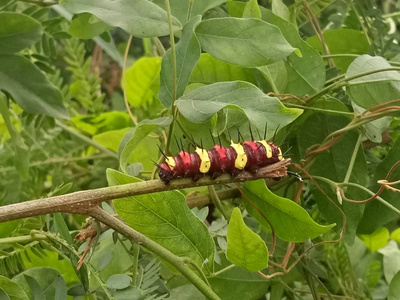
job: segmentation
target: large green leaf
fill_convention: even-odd
[[[262,20],[270,24],[277,26],[281,31],[285,39],[293,46],[301,51],[302,55],[300,58],[296,53],[292,53],[287,57],[281,61],[258,68],[263,74],[269,82],[274,91],[280,93],[289,93],[300,96],[307,94],[312,94],[318,91],[324,86],[325,80],[325,64],[321,56],[301,38],[296,27],[288,21],[274,14],[269,10],[265,9],[264,7],[260,7],[262,15]],[[228,8],[231,15],[242,16],[245,8],[246,3],[235,1],[228,1]]]
[[[25,271],[17,275],[13,279],[13,281],[17,282],[27,294],[32,299],[32,292],[29,284],[26,279],[25,274],[36,280],[45,294],[47,299],[66,299],[67,295],[65,282],[63,277],[58,270],[51,268],[32,268]]]
[[[228,81],[236,81],[234,80],[246,81],[255,84],[256,82],[252,73],[252,70],[248,68],[244,68],[236,65],[229,64],[215,58],[207,53],[202,53],[198,62],[193,70],[190,78],[190,82],[195,83],[200,83],[209,84],[217,82]]]
[[[59,89],[54,86],[40,70],[38,67],[37,67],[24,57],[17,55],[5,54],[0,56],[0,89],[3,89],[12,95],[13,99],[25,110],[28,112],[48,115],[57,118],[69,118],[68,112],[63,103],[63,96]]]
[[[358,231],[361,233],[371,233],[377,228],[394,220],[398,215],[386,206],[377,200],[373,200],[371,203],[367,203],[364,214],[359,226]],[[400,160],[400,139],[397,140],[386,156],[377,167],[370,183],[370,190],[376,192],[380,186],[377,181],[385,178],[388,172],[393,165]],[[380,197],[387,201],[400,210],[399,194],[385,189],[380,195]],[[400,169],[398,166],[392,174],[390,178],[390,181],[400,180]]]
[[[400,98],[400,73],[397,71],[385,71],[360,77],[349,82],[346,89],[352,101],[353,101],[358,105],[364,108],[368,108],[375,105]],[[392,66],[383,58],[378,56],[374,57],[367,55],[362,55],[354,60],[347,70],[346,77],[347,78],[360,74],[376,70],[389,68]]]
[[[267,96],[255,86],[247,82],[237,81],[232,82],[221,82],[201,87],[183,96],[175,102],[180,112],[184,117],[193,122],[202,122],[206,121],[219,111],[225,108],[232,108],[237,109],[245,113],[250,122],[263,131],[267,119],[268,127],[271,133],[279,124],[281,127],[290,123],[303,112],[299,109],[287,108],[276,98]]]
[[[306,210],[291,200],[276,195],[267,188],[264,180],[258,180],[256,181],[250,181],[245,183],[244,193],[263,213],[273,226],[276,236],[285,241],[298,242],[303,242],[307,239],[312,239],[326,232],[336,225],[332,224],[326,226],[316,223],[308,214]],[[269,226],[265,219],[250,205],[245,201],[246,208],[252,216],[267,227]]]
[[[155,95],[152,87],[159,85],[159,78],[161,66],[161,57],[141,57],[126,71],[125,76],[125,82],[122,83],[127,85],[125,89],[128,101],[132,106],[136,107],[140,107],[147,104],[152,102]]]
[[[159,126],[164,127],[168,126],[172,121],[172,117],[163,117],[165,118],[160,118],[152,120],[145,120],[141,122],[137,125],[131,130],[127,133],[125,135],[120,144],[118,153],[120,160],[120,166],[122,171],[126,172],[127,164],[128,164],[131,153],[140,142],[151,132]]]
[[[192,2],[185,0],[175,0],[170,2],[171,10],[173,15],[184,25],[188,20],[189,6],[191,9],[190,14],[192,18],[197,15],[202,15],[208,10],[225,2],[227,0],[210,0],[192,1]],[[161,7],[165,8],[165,0],[154,0],[153,2]]]
[[[361,55],[369,52],[369,45],[365,34],[360,31],[351,29],[337,29],[333,30],[328,30],[323,32],[324,41],[327,46],[329,50],[330,54],[357,54]],[[355,57],[344,56],[342,57],[338,57],[332,58],[335,66],[343,72],[345,72]],[[322,54],[325,54],[324,50],[319,38],[316,35],[307,39],[307,43],[317,50]]]
[[[239,208],[235,208],[233,209],[229,223],[227,237],[227,250],[226,255],[228,260],[236,265],[244,268],[249,271],[255,272],[263,269],[268,266],[268,255],[269,257],[267,246],[260,236],[247,227],[242,218],[241,212]]]
[[[18,52],[33,45],[41,39],[43,33],[43,29],[41,23],[37,21],[33,18],[29,16],[20,13],[6,12],[0,12],[0,54],[8,53],[9,54]]]
[[[300,57],[294,53],[290,54],[284,61],[286,70],[286,79],[287,83],[285,87],[277,92],[281,93],[288,93],[300,96],[307,94],[312,94],[317,92],[324,87],[326,77],[325,72],[325,64],[321,56],[301,38],[295,26],[291,23],[275,15],[270,11],[264,8],[261,8],[262,16],[262,20],[275,25],[280,29],[285,39],[294,47],[300,50],[303,55]],[[276,78],[275,85],[280,85],[280,77]],[[281,70],[279,74],[283,73]],[[271,66],[265,66],[269,68]]]
[[[161,193],[149,194],[141,196],[129,197],[118,200],[114,200],[114,206],[119,216],[130,226],[166,248],[176,255],[190,257],[209,274],[213,272],[214,250],[214,243],[205,224],[192,213],[188,207],[184,196],[178,191],[170,191]],[[107,174],[109,185],[117,185],[130,183],[139,181],[141,180],[129,176],[114,170],[108,169]]]
[[[400,300],[400,270],[393,278],[391,282],[390,283],[389,287],[388,300]]]
[[[87,13],[83,13],[75,16],[72,20],[68,29],[69,34],[80,39],[91,39],[102,34],[104,32],[108,30],[112,29],[112,27],[108,25],[95,16],[91,14]]]
[[[2,276],[0,276],[0,293],[2,290],[8,296],[10,300],[27,300],[29,299],[26,293],[25,292],[17,282],[12,281],[6,277]],[[1,293],[0,294],[0,296],[4,296]]]
[[[245,67],[256,67],[261,66],[275,62],[284,58],[296,50],[284,38],[279,28],[273,25],[257,19],[220,18],[206,20],[200,23],[195,30],[201,45],[204,50],[220,60]]]
[[[161,8],[150,1],[146,0],[137,0],[133,1],[119,0],[110,1],[108,0],[61,0],[60,4],[66,8],[71,12],[76,14],[85,12],[93,14],[109,25],[119,27],[126,31],[133,36],[142,38],[164,36],[169,34],[168,20],[166,11]],[[179,31],[182,27],[180,23],[177,19],[173,18],[172,22],[174,31]]]
[[[347,133],[340,141],[327,151],[319,154],[310,169],[311,175],[315,175],[327,178],[336,182],[343,182],[349,167],[350,160],[353,154],[358,136],[356,131],[352,131]],[[304,157],[307,150],[312,145],[319,144],[332,132],[342,128],[349,123],[349,118],[332,114],[310,113],[302,125],[298,127],[297,134],[297,143],[300,153],[300,157]],[[341,208],[347,216],[345,241],[351,244],[354,240],[356,229],[362,217],[365,205],[361,204],[356,204],[343,201]],[[319,209],[324,217],[330,222],[334,222],[338,224],[337,230],[340,230],[343,220],[342,215],[338,210],[318,189],[311,185],[311,189]],[[367,180],[367,168],[366,161],[362,147],[358,151],[351,176],[349,181],[360,184],[364,186]],[[340,111],[343,104],[321,100],[319,107],[328,110],[330,109]],[[319,180],[318,183],[325,192],[333,201],[337,201],[336,191],[332,190],[331,186]],[[366,195],[358,189],[349,187],[346,192],[347,196],[352,199],[363,199]]]
[[[167,108],[171,106],[173,101],[173,81],[176,80],[176,98],[182,96],[189,81],[190,75],[200,56],[201,49],[198,40],[193,31],[195,27],[201,20],[201,16],[196,16],[184,26],[182,37],[176,47],[176,79],[172,77],[173,72],[172,53],[170,48],[162,59],[162,64],[160,78],[160,89],[158,95],[161,102]]]

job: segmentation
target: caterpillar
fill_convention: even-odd
[[[172,179],[183,178],[191,178],[194,182],[202,177],[208,175],[212,180],[225,173],[235,176],[244,170],[254,173],[260,168],[284,160],[281,148],[272,142],[268,142],[264,139],[257,141],[247,141],[236,143],[232,141],[229,147],[224,147],[220,144],[215,146],[209,150],[197,146],[194,152],[191,153],[181,150],[177,156],[167,156],[163,153],[165,160],[162,164],[158,165],[159,169],[159,177],[167,186]]]

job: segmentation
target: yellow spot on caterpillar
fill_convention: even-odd
[[[282,153],[282,151],[280,147],[278,147],[278,151],[279,151],[278,157],[279,161],[282,161],[284,159]]]
[[[173,157],[169,156],[170,157],[167,157],[165,162],[166,162],[168,166],[172,171],[175,168],[176,164],[176,163]]]
[[[209,155],[207,150],[203,149],[197,147],[195,151],[199,156],[201,161],[199,171],[202,173],[207,173],[209,170],[211,165]]]
[[[258,141],[258,143],[262,144],[266,150],[266,154],[267,158],[271,158],[272,156],[272,147],[264,140],[260,140],[262,141]]]
[[[235,151],[237,155],[237,157],[235,161],[235,167],[238,169],[244,169],[247,163],[247,156],[245,152],[244,148],[241,144],[237,143],[233,143],[231,140],[231,145],[230,145]]]

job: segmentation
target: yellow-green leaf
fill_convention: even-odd
[[[228,228],[227,239],[228,246],[227,247],[227,259],[234,264],[242,267],[249,271],[258,271],[268,267],[268,250],[265,243],[260,236],[247,227],[242,218],[241,213],[239,208],[235,208],[232,213]]]
[[[362,240],[367,247],[372,251],[376,251],[386,246],[388,242],[389,238],[389,232],[387,228],[383,227],[380,227],[370,234],[364,234],[360,235],[361,240]]]

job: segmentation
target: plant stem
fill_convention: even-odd
[[[187,16],[187,20],[188,22],[191,18],[191,16],[193,5],[193,4],[195,0],[189,0],[189,4]]]
[[[362,140],[363,134],[360,132],[351,158],[349,164],[345,177],[343,183],[348,183],[352,172],[353,170],[354,165]]]
[[[209,195],[212,202],[215,206],[221,213],[226,220],[229,221],[229,218],[226,212],[225,212],[221,202],[217,194],[213,185],[209,185],[208,188]]]
[[[233,268],[234,267],[236,267],[236,265],[232,264],[218,271],[213,273],[212,277],[214,277],[220,275],[220,274],[225,272]]]
[[[319,92],[315,94],[308,99],[307,100],[309,103],[319,98],[327,93],[331,90],[346,85],[346,83],[352,80],[369,75],[381,72],[390,71],[400,71],[400,67],[391,67],[389,68],[385,68],[377,70],[373,70],[362,73],[349,77],[342,79],[335,83],[330,84]]]
[[[132,114],[129,103],[127,97],[127,91],[126,93],[127,86],[126,75],[125,77],[126,71],[126,65],[130,47],[133,37],[131,34],[128,39],[124,55],[123,63],[122,68],[123,68],[122,73],[122,80],[124,88],[123,89],[123,93],[125,106],[128,113],[134,125],[137,125],[137,118]]]
[[[44,235],[39,233],[33,233],[30,235],[21,236],[2,238],[0,240],[0,245],[18,243],[29,243],[35,241],[40,241],[45,240],[48,238]]]
[[[290,103],[285,103],[285,106],[290,107],[294,107],[298,108],[311,110],[318,111],[325,113],[337,114],[339,115],[354,116],[354,113],[350,112],[339,111],[324,109],[313,107],[306,106]]]
[[[138,265],[138,261],[140,250],[140,246],[136,243],[132,243],[133,251],[133,257],[132,274],[132,282],[134,286],[137,286],[137,281]]]
[[[172,15],[169,0],[165,0],[165,5],[167,13],[168,19],[170,38],[171,49],[172,67],[172,101],[171,105],[173,120],[169,128],[167,142],[165,150],[168,155],[170,154],[170,145],[172,137],[174,126],[175,120],[177,117],[177,110],[174,105],[177,95],[177,79],[176,56],[176,52],[175,45],[173,28],[172,21]]]
[[[147,237],[136,231],[118,219],[113,217],[108,214],[98,206],[95,206],[88,211],[88,214],[97,220],[107,225],[134,242],[139,244],[175,267],[180,272],[208,298],[217,300],[220,299],[208,285],[190,268],[187,265],[184,258],[179,257]]]
[[[39,167],[44,165],[62,163],[66,163],[79,161],[83,161],[90,160],[107,158],[111,157],[110,155],[106,154],[101,154],[97,155],[82,157],[71,157],[49,158],[43,161],[32,162],[29,166],[30,167]],[[10,172],[15,171],[15,167],[6,167],[0,169],[0,173]]]
[[[58,120],[56,120],[56,124],[64,130],[73,135],[81,140],[107,154],[111,157],[118,159],[118,157],[116,153],[106,148],[84,135],[71,128],[62,122]]]

